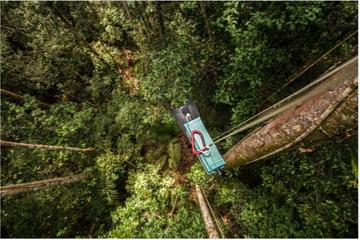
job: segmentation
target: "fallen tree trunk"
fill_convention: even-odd
[[[357,63],[349,71],[339,73],[333,77],[343,79],[342,83],[308,100],[300,105],[281,114],[266,125],[254,131],[244,138],[224,155],[225,160],[229,166],[244,165],[263,159],[289,148],[307,138],[317,140],[330,137],[350,129],[355,129],[357,125],[357,97],[358,93],[357,86]]]
[[[43,149],[52,150],[69,151],[86,152],[90,152],[95,150],[95,149],[91,147],[87,148],[79,148],[75,147],[59,146],[46,145],[38,144],[30,144],[26,143],[12,142],[8,141],[0,140],[0,146],[3,147],[22,147],[32,149]]]
[[[14,184],[6,186],[1,186],[0,189],[0,193],[1,197],[10,195],[14,195],[25,192],[34,191],[51,187],[80,181],[88,178],[88,176],[82,174],[78,175],[77,175],[65,177],[61,177],[30,182],[26,183],[18,184]]]
[[[198,199],[200,208],[203,218],[209,238],[219,238],[219,235],[216,229],[215,225],[213,221],[206,203],[204,198],[203,194],[199,185],[197,185],[195,186]]]

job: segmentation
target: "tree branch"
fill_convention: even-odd
[[[0,140],[0,146],[3,147],[22,147],[32,149],[41,149],[54,150],[67,151],[86,152],[91,152],[95,150],[95,149],[91,147],[87,148],[79,148],[75,147],[59,146],[46,145],[38,144],[32,144],[15,142]]]
[[[4,89],[0,89],[1,96],[4,95],[12,98],[19,102],[23,103],[25,98],[24,97],[20,95],[9,91]],[[39,107],[40,107],[44,109],[48,109],[50,106],[49,104],[38,101],[37,100]]]
[[[49,188],[53,186],[56,186],[75,182],[89,178],[88,177],[88,176],[81,174],[77,175],[65,177],[61,177],[36,181],[25,183],[17,184],[13,184],[5,186],[0,186],[0,193],[1,197],[12,195],[14,195],[25,192],[34,191],[42,189]]]

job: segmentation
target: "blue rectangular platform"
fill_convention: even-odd
[[[188,122],[184,123],[189,139],[191,139],[193,130],[198,130],[202,133],[205,140],[206,145],[210,145],[210,147],[209,152],[198,155],[199,158],[203,166],[207,173],[212,173],[217,171],[224,167],[225,163],[225,162],[212,140],[205,127],[200,117],[197,118],[192,120]],[[195,140],[196,149],[198,150],[202,148],[203,148],[200,136],[196,135],[194,136]]]

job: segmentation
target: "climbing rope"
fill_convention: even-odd
[[[263,122],[276,115],[282,111],[278,111],[271,112],[267,115],[265,114],[271,110],[279,109],[281,105],[286,103],[290,100],[298,96],[319,83],[325,80],[328,76],[337,71],[341,67],[345,65],[343,65],[326,74],[308,85],[287,97],[283,99],[271,106],[259,113],[253,116],[230,129],[214,138],[214,144],[224,140],[236,134],[246,130]],[[323,59],[342,44],[356,34],[358,32],[357,30],[352,33],[339,43],[332,48],[311,64],[293,78],[280,89],[269,97],[268,99],[275,95],[282,89],[289,84],[299,77],[312,67]],[[289,108],[284,108],[280,110],[284,111]],[[289,107],[293,105],[291,105],[291,103]],[[262,117],[262,115],[266,115]]]

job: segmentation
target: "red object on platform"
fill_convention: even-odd
[[[192,151],[194,155],[199,155],[206,151],[207,149],[206,145],[205,140],[201,131],[197,130],[193,130],[192,133],[192,137],[191,141],[192,147]],[[204,147],[199,150],[196,150],[195,143],[195,134],[199,135],[201,139],[203,146]]]

